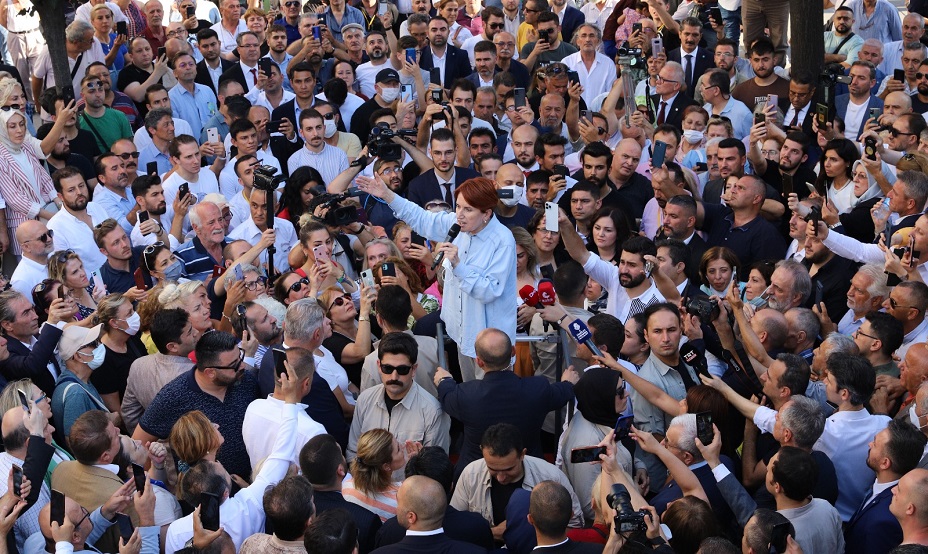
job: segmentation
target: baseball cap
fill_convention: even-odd
[[[356,29],[361,31],[364,32],[364,29],[361,24],[355,23],[349,23],[344,25],[343,25],[341,29],[341,33],[343,34],[347,31],[352,29]]]
[[[400,77],[397,71],[391,68],[387,68],[389,69],[384,69],[377,73],[375,83],[384,83],[392,81],[400,82]]]
[[[59,341],[58,349],[61,360],[67,360],[73,357],[76,352],[82,347],[98,340],[101,334],[102,327],[102,323],[89,329],[75,325],[70,325],[65,328]]]

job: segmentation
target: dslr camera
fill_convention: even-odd
[[[286,179],[281,175],[275,176],[277,169],[272,166],[266,165],[258,165],[254,171],[254,181],[253,186],[261,190],[268,191],[275,191]]]
[[[702,324],[711,324],[720,314],[720,309],[717,301],[708,297],[699,295],[691,298],[686,305],[687,314],[696,315]]]
[[[391,140],[396,136],[415,136],[416,131],[410,130],[393,131],[386,123],[381,123],[371,129],[367,145],[370,156],[390,161],[398,161],[402,159],[403,155],[402,147]]]
[[[358,221],[358,209],[353,205],[340,205],[343,201],[351,197],[360,195],[356,189],[350,189],[344,194],[335,194],[325,193],[318,196],[312,201],[315,205],[329,208],[322,220],[323,223],[331,227],[343,227],[349,225]]]
[[[650,521],[650,513],[645,509],[634,511],[631,505],[630,494],[625,486],[621,484],[613,484],[611,492],[607,497],[608,504],[616,511],[616,515],[614,519],[614,524],[620,533],[624,533],[643,532],[647,530],[647,525],[646,518]]]
[[[824,72],[820,76],[820,81],[823,87],[833,88],[836,83],[850,84],[852,77],[844,75],[842,66],[835,64],[826,65]]]

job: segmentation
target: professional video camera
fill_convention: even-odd
[[[624,63],[623,58],[628,60],[628,64],[630,68],[646,68],[644,57],[643,57],[641,48],[635,48],[629,47],[627,42],[617,49],[617,56],[620,58],[619,63]]]
[[[851,83],[851,77],[844,75],[843,68],[838,64],[831,65],[827,65],[820,77],[821,84],[825,87],[831,87],[833,88],[836,83],[849,84]]]
[[[616,515],[614,519],[615,528],[621,533],[642,532],[647,531],[647,524],[645,518],[651,519],[650,513],[645,509],[634,511],[631,505],[631,501],[630,494],[625,486],[621,484],[613,484],[611,492],[607,497],[607,501],[611,508],[616,511]]]
[[[312,201],[314,205],[329,208],[322,220],[327,225],[333,227],[343,227],[349,225],[358,221],[358,214],[357,207],[353,205],[339,205],[345,200],[352,197],[358,197],[361,193],[357,188],[351,188],[343,194],[337,194],[325,193],[318,196]]]
[[[402,159],[403,154],[401,146],[391,141],[395,137],[414,136],[417,134],[415,130],[406,130],[394,131],[388,127],[384,122],[375,126],[371,129],[367,146],[369,155],[378,158],[389,161],[398,161]]]
[[[287,179],[282,175],[275,176],[278,170],[272,166],[266,165],[258,165],[254,171],[254,187],[267,191],[274,191]]]

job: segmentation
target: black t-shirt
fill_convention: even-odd
[[[125,92],[126,87],[134,82],[143,83],[150,78],[152,72],[139,68],[131,63],[126,65],[119,73],[116,85],[118,91]],[[144,102],[135,102],[141,119],[147,114],[147,110]]]
[[[506,520],[506,509],[509,501],[513,493],[522,487],[524,476],[517,481],[507,484],[500,484],[495,478],[491,478],[491,502],[493,509],[493,520],[495,526]]]
[[[147,354],[145,346],[137,336],[132,336],[127,343],[127,351],[123,353],[117,352],[105,346],[106,353],[103,364],[91,373],[91,383],[97,388],[98,392],[102,395],[118,392],[121,401],[126,389],[130,365],[138,358]]]
[[[350,382],[360,387],[360,378],[363,364],[363,360],[359,362],[351,364],[347,364],[342,361],[342,353],[345,347],[346,347],[354,342],[351,338],[333,331],[332,335],[323,342],[323,346],[332,352],[335,359],[345,370]]]

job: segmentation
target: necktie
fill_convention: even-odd
[[[444,190],[444,200],[453,208],[454,206],[453,201],[453,197],[451,192],[451,188],[452,184],[450,183],[441,183],[441,186]]]
[[[532,172],[528,170],[523,170],[523,172],[524,176],[528,177]]]
[[[692,89],[692,83],[693,79],[692,70],[692,54],[686,54],[685,57],[685,63],[684,67],[686,86],[687,84],[688,89]]]
[[[257,71],[255,68],[251,68],[250,71],[253,78],[253,81],[256,85],[257,83]]]
[[[795,110],[794,117],[793,117],[789,126],[792,127],[797,127],[798,125],[799,110]]]
[[[667,105],[665,101],[661,100],[659,107],[659,111],[657,121],[657,125],[663,125],[665,121],[665,110]]]

